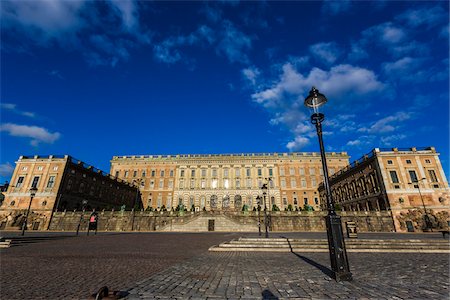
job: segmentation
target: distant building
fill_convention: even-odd
[[[333,197],[338,207],[346,211],[378,211],[391,210],[396,230],[401,231],[419,231],[424,229],[424,223],[425,209],[432,220],[434,227],[446,227],[449,220],[449,205],[450,193],[448,183],[439,159],[439,155],[433,146],[426,148],[415,148],[401,149],[397,148],[387,149],[376,148],[369,153],[330,177],[330,184]],[[326,211],[326,200],[324,187],[322,183],[319,188],[322,209]]]
[[[268,183],[268,194],[266,198],[267,207],[270,211],[274,204],[281,210],[288,209],[301,209],[305,206],[319,210],[319,194],[317,188],[322,179],[321,157],[319,153],[300,153],[273,153],[209,154],[126,156],[114,156],[111,162],[111,174],[116,177],[129,182],[140,182],[140,189],[144,206],[159,209],[163,207],[170,209],[182,205],[189,210],[193,207],[197,210],[228,210],[241,211],[245,204],[249,211],[257,207],[257,197],[262,195],[261,185]],[[349,157],[345,152],[337,153],[327,153],[327,159],[330,172],[336,172],[347,165]]]
[[[84,201],[88,201],[84,206],[87,210],[96,209],[119,209],[124,205],[129,209],[134,205],[138,195],[137,189],[131,184],[116,178],[68,155],[62,156],[51,156],[21,156],[18,160],[3,202],[0,207],[0,213],[14,215],[22,214],[27,209],[30,202],[30,187],[37,187],[37,192],[31,204],[32,211],[48,219],[53,211],[74,210],[82,210]]]

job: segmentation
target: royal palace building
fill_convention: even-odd
[[[250,210],[258,206],[257,197],[263,197],[261,187],[267,183],[266,206],[269,210],[276,208],[283,210],[288,208],[293,210],[308,207],[316,210],[320,209],[318,185],[322,180],[322,169],[320,153],[263,153],[184,155],[115,156],[111,161],[111,175],[126,181],[139,184],[144,207],[172,209],[181,205],[187,209],[204,210],[235,210],[239,211],[246,208]],[[345,152],[339,153],[327,153],[327,158],[330,174],[333,174],[348,165],[349,157]],[[265,204],[261,201],[261,207]]]
[[[333,197],[338,207],[345,211],[391,211],[396,229],[400,231],[412,231],[419,230],[425,225],[423,221],[425,216],[431,220],[433,227],[443,227],[447,226],[450,204],[450,196],[448,183],[440,161],[439,156],[434,147],[420,148],[394,148],[389,149],[381,148],[376,148],[330,177],[330,185]],[[322,210],[326,210],[326,197],[324,187],[322,183],[319,187]]]
[[[132,184],[114,177],[68,155],[60,156],[55,155],[41,156],[20,156],[18,160],[9,185],[5,193],[5,198],[0,207],[1,213],[16,218],[24,217],[21,212],[26,211],[29,205],[32,212],[42,217],[40,221],[48,225],[53,211],[92,209],[119,209],[124,205],[130,208],[134,205],[137,199],[138,191]],[[30,188],[36,188],[36,193],[31,200],[30,193]],[[10,224],[21,223],[17,220],[8,220]]]

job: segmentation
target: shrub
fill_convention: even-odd
[[[291,204],[289,204],[287,210],[289,211],[293,211],[293,208]]]
[[[242,211],[248,211],[248,206],[244,204],[242,208]]]

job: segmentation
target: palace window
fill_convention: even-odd
[[[195,169],[192,169],[191,172],[191,177],[195,177]]]
[[[392,165],[393,163],[393,161],[391,160],[387,160],[387,164]]]
[[[171,180],[173,179],[169,180],[168,185],[168,186],[171,190],[173,187],[173,180]]]
[[[311,181],[312,187],[316,187],[317,183],[315,178],[312,178]]]
[[[150,188],[153,189],[154,188],[154,184],[155,184],[154,180],[151,180],[150,183]]]
[[[162,189],[164,184],[164,180],[162,179],[160,179],[159,184],[159,188]]]
[[[206,188],[206,180],[202,179],[201,182],[201,188],[204,189]]]
[[[296,180],[297,179],[293,178],[291,180],[291,188],[295,188],[296,186]]]
[[[310,175],[315,175],[315,169],[314,168],[310,168],[309,171]]]
[[[305,175],[305,171],[304,168],[299,168],[299,174],[301,175]]]
[[[164,177],[165,176],[165,172],[166,171],[162,170],[160,172],[160,177]]]
[[[280,168],[280,176],[285,176],[285,169],[284,168]]]
[[[184,177],[185,173],[185,170],[180,170],[180,177]]]
[[[314,202],[317,206],[319,203],[318,199],[316,196],[314,199]]]
[[[125,171],[124,174],[124,178],[128,177],[128,171]]]
[[[116,171],[115,173],[115,177],[118,178],[119,176],[119,171]]]
[[[224,179],[224,188],[227,189],[229,188],[229,179]]]
[[[23,166],[22,169],[24,171],[25,171],[29,168],[27,166]]]
[[[202,177],[206,177],[207,171],[206,169],[202,169],[201,171],[201,175]]]
[[[330,168],[330,175],[334,175],[335,173],[335,169],[334,168]]]
[[[217,177],[217,169],[212,169],[212,177]]]
[[[301,185],[302,187],[306,187],[307,186],[306,181],[307,180],[303,179],[301,181]]]
[[[406,162],[406,164],[411,164],[411,160],[407,159]]]
[[[133,177],[136,177],[137,175],[137,171],[135,171],[137,170],[133,171]]]
[[[151,177],[155,177],[156,173],[155,169],[154,171],[153,169],[151,172]]]
[[[57,171],[58,170],[58,166],[54,166],[53,169],[53,171]]]
[[[308,205],[308,198],[304,198],[304,204],[307,205]]]
[[[258,168],[257,171],[258,176],[262,176],[262,169],[260,168]]]
[[[39,176],[35,176],[33,179],[31,186],[32,187],[37,188],[38,183],[40,178]]]
[[[285,188],[286,186],[286,181],[283,177],[281,180],[281,187]]]
[[[169,176],[172,177],[174,176],[174,171],[172,170],[170,170]]]
[[[269,168],[269,176],[273,176],[273,169],[271,168]]]
[[[237,168],[235,170],[235,175],[236,177],[240,177],[240,170],[241,169]]]
[[[295,175],[295,169],[291,167],[290,169],[289,167],[289,174],[291,175]]]
[[[228,177],[229,175],[229,170],[228,169],[224,169],[224,177]]]
[[[416,172],[414,170],[410,170],[409,172],[408,170],[410,177],[412,183],[417,182],[418,182],[418,180]]]
[[[236,188],[240,188],[240,181],[238,178],[236,181]]]
[[[140,177],[145,177],[146,175],[146,171],[142,171],[142,176]]]
[[[431,183],[432,182],[438,182],[438,180],[434,170],[428,170],[429,175]]]
[[[251,188],[252,184],[252,180],[251,179],[247,179],[246,184],[247,188]]]
[[[285,197],[283,197],[283,204],[285,207],[288,203],[287,202],[287,198]]]
[[[190,181],[190,188],[193,189],[194,189],[195,185],[195,181],[196,180],[192,179]]]
[[[182,189],[184,188],[184,180],[180,180],[179,184],[179,188]]]
[[[215,188],[216,190],[218,183],[217,179],[213,179],[211,183],[211,186],[214,190]]]
[[[18,188],[22,187],[24,180],[24,176],[20,176],[17,181],[16,186]]]
[[[47,184],[47,188],[53,188],[55,181],[55,176],[50,176]]]
[[[258,187],[261,188],[262,186],[262,180],[260,179],[258,179]]]
[[[391,177],[392,183],[399,183],[399,181],[396,171],[389,171]]]
[[[425,159],[425,163],[430,164],[431,163],[430,159]]]
[[[246,176],[249,177],[251,176],[251,172],[250,168],[247,168],[246,171]]]

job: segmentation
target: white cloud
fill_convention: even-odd
[[[197,27],[197,30],[187,35],[172,36],[165,39],[161,43],[157,44],[153,47],[155,59],[161,62],[172,64],[181,61],[183,57],[183,55],[179,49],[180,47],[185,46],[189,46],[206,44],[211,45],[215,40],[215,34],[212,29],[205,25]]]
[[[327,64],[332,64],[341,56],[342,52],[342,51],[335,42],[331,42],[327,43],[320,43],[310,46],[309,50],[317,59],[318,60]]]
[[[256,84],[256,80],[260,74],[260,71],[255,67],[248,67],[250,68],[243,69],[242,72],[243,76],[253,84],[251,85],[255,85]]]
[[[10,177],[12,174],[14,170],[14,168],[8,161],[7,163],[1,164],[0,165],[0,176],[5,177]]]
[[[376,134],[391,132],[397,130],[399,126],[396,123],[402,122],[411,118],[412,114],[413,113],[407,112],[398,112],[393,115],[385,117],[375,122],[369,127],[363,127],[358,129],[358,132],[366,132]]]
[[[48,143],[52,143],[59,139],[62,135],[58,132],[52,133],[45,128],[36,126],[21,125],[10,123],[6,123],[1,125],[0,126],[0,131],[4,131],[8,133],[12,136],[21,137],[31,138],[31,142],[30,142],[33,146],[37,146],[40,142]]]
[[[393,135],[384,137],[381,137],[381,141],[384,145],[385,146],[391,146],[393,142],[397,142],[398,141],[406,138],[407,136],[404,134],[397,134]]]
[[[0,106],[3,109],[11,111],[17,114],[32,118],[35,118],[36,116],[37,115],[33,112],[24,111],[17,109],[17,105],[16,104],[8,103],[1,103]]]
[[[428,28],[432,27],[441,23],[448,22],[448,13],[439,5],[432,7],[424,7],[417,9],[410,9],[399,15],[396,19],[404,22],[411,27],[418,27],[423,25],[428,27]]]
[[[309,144],[310,140],[308,138],[300,136],[298,136],[292,141],[288,142],[286,146],[289,150],[290,151],[297,151]]]
[[[52,46],[56,44],[68,51],[80,51],[91,65],[106,65],[115,66],[117,62],[128,59],[128,50],[139,44],[146,44],[150,42],[151,34],[142,30],[139,24],[138,1],[131,1],[111,0],[103,2],[106,6],[100,4],[96,2],[78,0],[64,1],[45,0],[25,1],[2,1],[1,17],[2,21],[2,27],[10,38],[4,49],[27,51],[27,47],[39,46],[44,47]],[[33,43],[23,43],[30,39]],[[100,35],[92,32],[103,32]]]
[[[323,93],[330,97],[337,97],[343,95],[363,95],[383,90],[384,84],[380,82],[374,72],[370,70],[350,65],[340,65],[333,67],[328,71],[317,68],[313,68],[307,76],[305,76],[297,72],[289,62],[282,67],[283,71],[278,82],[268,89],[253,94],[252,98],[258,103],[268,107],[276,106],[278,101],[287,95],[304,98],[311,86],[315,86]]]
[[[408,57],[405,57],[393,62],[384,63],[382,67],[385,73],[399,73],[410,72],[418,68],[423,63],[423,59],[419,59]]]
[[[243,63],[248,63],[249,61],[246,51],[250,50],[252,46],[252,38],[236,28],[230,21],[227,20],[222,23],[221,40],[217,46],[216,51],[218,54],[223,55],[232,63],[238,62]]]
[[[349,0],[342,0],[338,1],[332,0],[325,0],[322,5],[322,9],[321,9],[323,13],[327,13],[332,15],[336,15],[345,12],[349,11],[351,7],[351,1]]]

